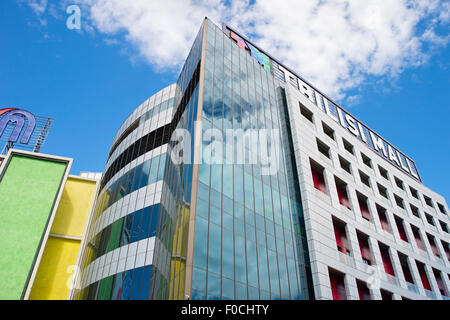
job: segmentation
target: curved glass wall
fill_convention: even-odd
[[[150,282],[151,266],[156,236],[157,226],[161,212],[160,203],[166,159],[167,144],[155,143],[156,137],[153,133],[170,125],[175,94],[175,84],[155,94],[134,111],[121,127],[113,142],[113,148],[104,172],[115,172],[109,176],[103,176],[100,190],[97,196],[89,231],[87,244],[83,251],[81,270],[81,288],[75,292],[74,299],[147,299],[149,295],[148,287]],[[151,135],[154,141],[148,140]],[[117,159],[122,160],[118,165]]]
[[[74,295],[75,299],[167,299],[169,292],[168,288],[171,277],[180,277],[169,270],[174,261],[181,259],[173,245],[178,216],[189,217],[190,183],[192,167],[175,166],[167,155],[173,143],[169,141],[173,131],[178,128],[193,130],[192,119],[196,116],[200,62],[203,28],[202,26],[176,84],[169,87],[156,94],[133,112],[120,128],[113,142],[96,201],[88,236],[89,240],[83,251],[81,281],[81,289],[76,291]],[[166,121],[156,121],[157,126],[149,126],[150,130],[145,130],[146,124],[163,115]],[[153,98],[159,96],[159,101]]]

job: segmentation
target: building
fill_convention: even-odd
[[[1,157],[0,176],[0,215],[2,222],[0,226],[0,276],[0,300],[9,300],[27,299],[34,300],[63,300],[67,299],[82,239],[87,224],[90,207],[96,191],[98,180],[69,175],[73,159],[14,149],[9,149],[7,155]]]
[[[401,299],[448,299],[450,286],[449,213],[445,199],[423,185],[415,162],[299,76],[226,25],[221,28],[205,18],[176,83],[155,94],[134,110],[119,129],[112,143],[78,264],[81,272],[76,277],[78,285],[69,296],[74,299]]]

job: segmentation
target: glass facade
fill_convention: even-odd
[[[278,171],[271,175],[264,175],[259,164],[219,164],[200,163],[195,231],[192,290],[192,299],[304,299],[313,298],[307,284],[310,279],[309,264],[298,182],[293,180],[295,167],[293,161],[292,144],[287,126],[288,122],[283,90],[278,82],[251,56],[223,33],[223,31],[208,20],[205,67],[204,98],[202,114],[202,124],[203,138],[207,137],[206,131],[212,128],[222,131],[241,129],[244,136],[252,130],[265,129],[278,129],[282,137]],[[251,145],[258,141],[252,141],[248,144],[237,144],[233,146],[235,160],[241,150],[248,161],[253,155]],[[215,141],[203,139],[202,144],[203,157],[217,160],[219,156],[211,146]],[[277,152],[269,145],[268,153]],[[212,149],[211,154],[204,153]]]
[[[133,131],[127,130],[117,139],[120,143],[114,144],[115,149],[123,144],[121,152],[111,153],[106,170],[112,174],[103,176],[100,191],[97,196],[90,228],[87,235],[88,241],[83,251],[83,258],[80,266],[82,273],[81,279],[82,287],[75,294],[75,299],[148,299],[151,270],[151,258],[142,267],[139,261],[139,253],[131,254],[132,248],[139,246],[147,240],[147,257],[151,251],[150,239],[155,239],[160,212],[159,197],[149,190],[155,190],[156,186],[162,184],[166,162],[167,154],[164,148],[164,140],[154,132],[169,130],[170,126],[164,125],[167,117],[171,120],[171,109],[174,104],[175,86],[170,86],[146,101],[138,108],[141,114],[133,123],[139,123]],[[151,122],[162,124],[155,130],[149,130]],[[145,200],[144,205],[128,204],[133,198],[135,203],[141,200]],[[122,251],[128,253],[123,260],[119,255]],[[127,263],[125,268],[120,267],[121,260]],[[151,197],[154,201],[146,201]]]
[[[155,250],[156,254],[153,262],[154,268],[152,273],[151,290],[151,299],[184,299],[188,235],[191,195],[194,152],[190,152],[190,155],[185,157],[185,161],[179,164],[174,163],[172,158],[168,157],[166,173],[164,178],[165,184],[163,188],[161,203],[161,210],[166,213],[161,218],[157,237],[162,240],[156,244]],[[178,79],[175,100],[178,107],[172,122],[174,130],[184,130],[191,137],[189,146],[190,150],[194,150],[194,122],[197,117],[198,107],[201,54],[203,39],[203,25],[202,25]],[[168,147],[168,154],[172,154],[177,146],[177,141],[170,141]],[[184,135],[183,140],[188,138]]]
[[[284,88],[255,58],[242,49],[219,28],[210,21],[205,19],[171,94],[154,103],[155,107],[144,110],[117,134],[99,192],[82,260],[81,290],[76,291],[76,299],[185,299],[187,294],[192,299],[314,299],[305,229]],[[237,133],[236,139],[245,143],[233,143],[233,160],[244,154],[243,163],[227,162],[225,148],[220,151],[213,147],[216,139],[207,134],[212,128],[226,135],[227,129]],[[170,122],[138,137],[126,147],[120,147],[138,129],[158,114],[173,107]],[[261,157],[251,145],[264,145],[268,154],[276,154],[277,170],[268,175],[259,162],[253,163],[248,160]],[[176,164],[170,155],[177,150],[181,140],[169,139],[177,129],[183,129],[186,134],[182,142],[190,146],[191,153],[184,155],[184,163]],[[279,133],[279,149],[273,140],[263,141],[260,136],[251,134],[259,130],[271,130]],[[141,190],[161,195],[148,202],[146,196],[140,199]],[[147,153],[165,146],[164,151],[145,159]],[[127,214],[113,214],[127,203]],[[196,131],[195,121],[200,118],[200,131]],[[204,160],[199,164],[193,163],[196,156]],[[145,262],[137,263],[143,253]],[[104,215],[115,216],[108,220]]]

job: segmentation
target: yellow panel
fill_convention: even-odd
[[[68,284],[70,281],[80,245],[80,241],[58,238],[50,236],[46,245],[38,271],[29,298],[31,300],[66,300],[69,289]]]
[[[69,177],[65,185],[55,218],[50,233],[75,237],[82,237],[86,225],[90,207],[95,192],[96,182]]]

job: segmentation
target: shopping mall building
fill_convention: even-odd
[[[450,299],[450,279],[450,213],[444,197],[424,186],[415,162],[380,135],[335,103],[322,92],[228,26],[219,27],[205,17],[177,81],[156,93],[134,110],[121,126],[114,138],[85,228],[76,262],[77,267],[67,299],[284,299],[355,300]]]

